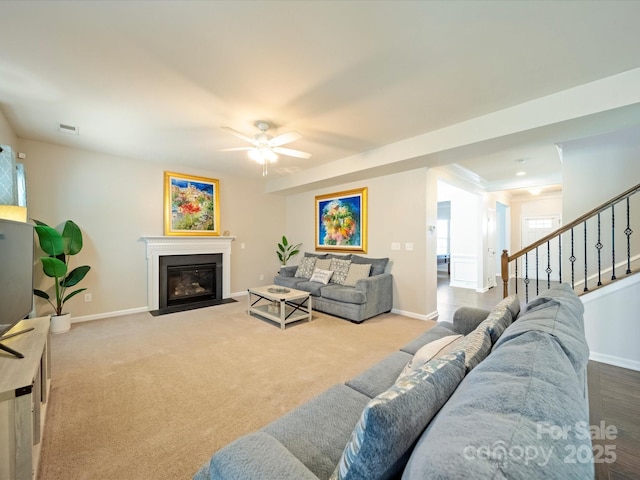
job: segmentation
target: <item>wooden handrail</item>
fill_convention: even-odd
[[[501,273],[503,281],[503,295],[505,298],[508,294],[509,263],[542,245],[570,230],[580,224],[602,212],[626,198],[640,191],[640,183],[586,213],[575,220],[540,239],[530,245],[511,255],[509,255],[507,250],[503,250],[501,257]]]

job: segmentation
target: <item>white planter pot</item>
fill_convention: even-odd
[[[59,316],[53,315],[51,317],[51,333],[55,334],[68,332],[70,330],[71,318],[71,314],[67,313]]]

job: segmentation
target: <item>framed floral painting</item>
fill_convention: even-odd
[[[214,236],[219,235],[219,180],[170,172],[164,172],[164,231],[167,236]]]
[[[335,193],[315,196],[315,236],[316,240],[315,249],[321,251],[367,252],[367,187]]]

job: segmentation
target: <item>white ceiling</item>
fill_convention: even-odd
[[[220,152],[225,148],[245,146],[244,142],[219,128],[226,125],[252,135],[256,119],[268,120],[277,127],[272,134],[296,130],[304,137],[286,147],[312,152],[311,160],[282,157],[269,173],[269,180],[313,168],[640,67],[640,27],[640,2],[619,1],[409,1],[298,1],[4,1],[0,3],[0,107],[20,138],[33,139],[129,157],[172,164],[187,171],[189,167],[260,177],[261,169],[242,152]],[[561,163],[554,143],[563,139],[540,132],[514,144],[466,150],[445,160],[474,172],[490,190],[526,186],[513,180],[515,171],[523,169],[534,184],[558,183]],[[77,137],[58,132],[59,122],[80,127]],[[640,114],[632,118],[640,125]]]

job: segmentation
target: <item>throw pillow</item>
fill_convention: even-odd
[[[322,259],[318,258],[315,264],[315,268],[325,270],[330,270],[331,259]]]
[[[332,253],[328,254],[327,255],[326,259],[327,258],[331,259],[334,258],[342,260],[351,260],[352,255],[350,254],[330,254]]]
[[[301,262],[296,271],[295,277],[301,278],[310,279],[314,269],[316,261],[316,257],[304,257]]]
[[[317,254],[309,252],[304,252],[304,257],[310,257],[319,259],[323,259],[328,258],[328,255],[326,254]]]
[[[390,388],[370,401],[364,409],[338,464],[329,480],[365,480],[394,478],[404,467],[408,458],[408,452],[427,425],[448,399],[464,377],[464,352],[458,352],[429,362],[411,374],[399,380]]]
[[[315,282],[323,283],[324,285],[328,284],[330,279],[333,274],[333,272],[329,270],[325,270],[316,268],[314,271],[313,275],[311,276],[310,281]]]
[[[345,280],[348,273],[349,267],[351,263],[351,260],[345,260],[334,258],[331,259],[330,270],[334,271],[333,279],[333,283],[344,285]]]
[[[520,306],[518,297],[515,294],[504,299],[495,306],[484,321],[478,326],[478,328],[482,327],[487,331],[491,339],[492,344],[495,344],[507,327],[512,323],[514,316],[514,311],[516,316],[518,315]]]
[[[488,356],[492,346],[491,339],[487,330],[480,326],[472,332],[465,336],[458,346],[465,352],[465,360],[466,372],[469,372],[483,360]]]
[[[381,258],[370,258],[357,255],[353,254],[351,258],[352,263],[361,264],[367,263],[372,265],[372,267],[370,275],[372,276],[381,274],[385,272],[385,269],[389,261],[389,257]]]
[[[413,372],[432,359],[441,357],[451,351],[452,348],[457,345],[456,341],[463,338],[463,335],[449,335],[433,341],[425,345],[418,350],[413,357],[407,364],[401,373],[398,378],[405,376]]]
[[[350,286],[355,286],[358,280],[368,278],[371,268],[371,264],[357,264],[351,263],[346,277],[343,285]]]

